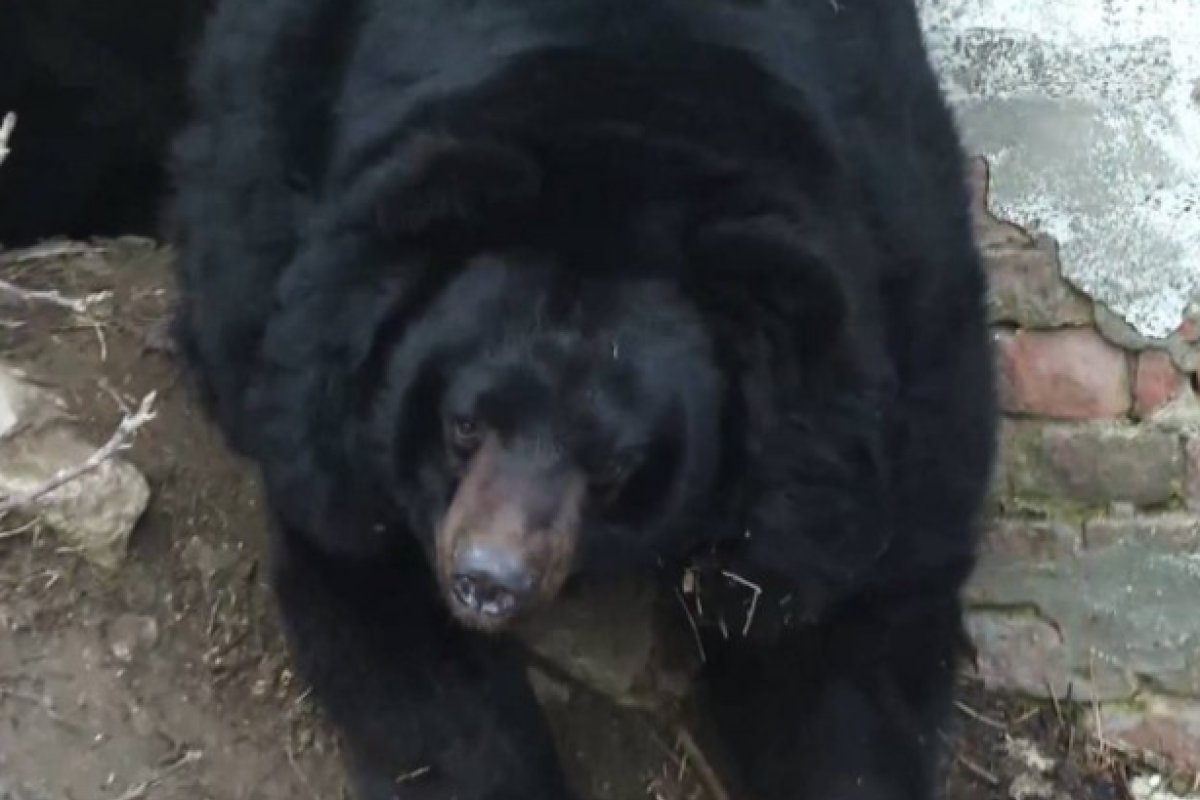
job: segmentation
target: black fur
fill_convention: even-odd
[[[698,554],[765,589],[747,637],[706,631],[705,689],[743,784],[758,798],[929,798],[936,790],[937,727],[946,713],[961,630],[959,591],[973,564],[977,517],[993,460],[993,391],[980,266],[971,241],[960,143],[928,65],[910,0],[708,0],[227,0],[210,25],[194,78],[194,115],[176,150],[181,292],[180,340],[231,443],[260,462],[274,516],[274,576],[297,661],[350,744],[362,798],[564,798],[568,793],[512,643],[455,626],[428,567],[434,531],[456,485],[441,442],[442,418],[485,383],[491,420],[514,436],[549,441],[580,463],[634,441],[643,461],[616,502],[588,512],[576,571],[656,569],[670,582]],[[741,614],[739,586],[706,572],[709,609]],[[391,778],[426,766],[426,777],[395,787]]]

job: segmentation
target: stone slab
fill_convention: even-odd
[[[1200,544],[1200,518],[1188,513],[1147,516],[1111,517],[1085,525],[1083,549],[1038,547],[1032,559],[1011,548],[989,547],[967,591],[968,603],[983,610],[972,625],[977,644],[992,661],[991,684],[1031,692],[1030,675],[1054,677],[1045,683],[1059,691],[1071,684],[1076,700],[1132,698],[1134,686],[1147,681],[1177,695],[1200,698]],[[1041,542],[1047,532],[1062,529],[1043,525]]]

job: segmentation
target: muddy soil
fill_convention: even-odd
[[[80,256],[0,259],[0,277],[26,288],[52,290],[77,298],[100,290],[114,293],[110,305],[89,322],[55,306],[0,297],[0,357],[60,394],[90,440],[99,445],[147,392],[158,391],[158,416],[138,437],[127,457],[145,473],[153,489],[151,505],[135,533],[126,562],[114,573],[100,573],[57,542],[53,532],[12,515],[0,522],[0,800],[336,800],[345,796],[337,744],[289,668],[264,582],[262,515],[253,470],[233,458],[198,411],[157,333],[172,301],[166,254],[143,242],[122,239]],[[1029,797],[1114,800],[1125,796],[1126,765],[1089,746],[1069,713],[985,693],[965,676],[959,715],[946,735],[951,763],[946,787],[948,800],[1004,800]],[[563,684],[550,692],[547,706],[573,782],[589,800],[700,800],[706,796],[686,759],[644,716]]]

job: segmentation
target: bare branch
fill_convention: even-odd
[[[144,397],[136,411],[125,416],[108,441],[80,464],[59,471],[42,484],[22,493],[0,498],[0,515],[18,508],[28,507],[47,494],[95,470],[119,453],[129,449],[136,432],[156,417],[153,407],[157,393],[151,392]]]

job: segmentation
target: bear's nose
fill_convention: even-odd
[[[455,599],[470,612],[494,619],[505,619],[516,614],[532,594],[534,587],[534,576],[518,557],[499,549],[480,547],[470,547],[456,559],[453,575],[453,592]]]

